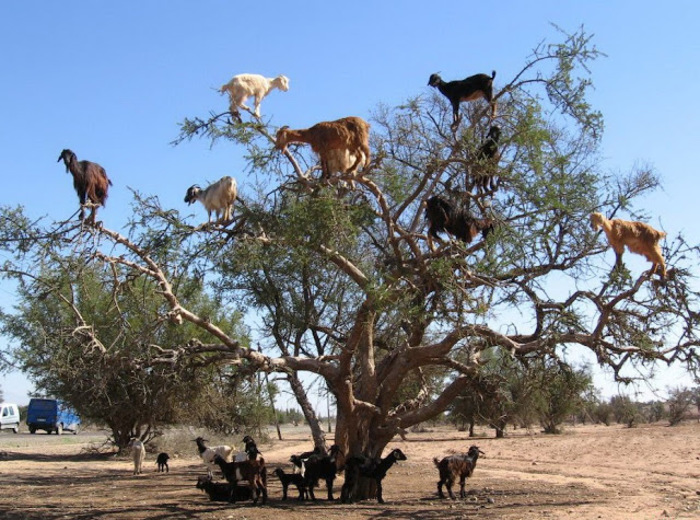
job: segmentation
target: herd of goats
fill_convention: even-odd
[[[382,482],[390,468],[397,462],[407,460],[406,455],[398,448],[393,449],[386,457],[375,459],[362,456],[347,456],[334,444],[327,452],[318,448],[304,453],[291,455],[292,473],[287,473],[279,466],[273,472],[282,485],[282,500],[287,500],[289,486],[293,485],[298,490],[298,500],[316,500],[314,489],[322,481],[326,482],[328,500],[333,501],[333,484],[337,475],[344,472],[344,482],[341,488],[341,502],[345,503],[350,501],[361,478],[370,479],[376,485],[376,497],[379,503],[384,503]],[[252,437],[246,435],[243,439],[245,449],[236,454],[230,445],[207,446],[207,440],[200,437],[194,439],[200,457],[207,468],[207,474],[198,478],[196,488],[206,493],[211,501],[233,502],[251,500],[256,504],[260,498],[263,505],[267,500],[267,468],[263,457]],[[473,473],[480,454],[485,454],[476,446],[471,446],[466,454],[448,456],[432,459],[440,474],[437,488],[439,497],[444,499],[443,486],[447,489],[449,497],[454,500],[453,486],[458,480],[460,488],[460,498],[466,498],[465,482]],[[134,466],[134,476],[142,473],[146,450],[144,443],[133,437],[130,442]],[[169,472],[169,454],[162,452],[156,458],[157,472]],[[214,473],[221,473],[225,481],[214,482]]]
[[[284,126],[277,131],[275,143],[276,148],[285,153],[288,143],[308,144],[320,160],[321,180],[327,181],[335,174],[347,175],[351,180],[350,185],[354,189],[354,180],[367,173],[370,167],[369,124],[360,117],[347,117],[336,120],[320,122],[308,128],[294,130]],[[667,273],[659,242],[667,234],[641,222],[607,218],[596,211],[589,216],[593,230],[603,229],[616,255],[615,267],[621,265],[624,248],[643,256],[652,263],[651,276],[658,271],[663,280]],[[427,238],[430,249],[434,250],[433,238],[439,240],[439,233],[445,233],[468,244],[480,233],[484,239],[495,228],[492,218],[475,218],[463,204],[440,195],[433,195],[424,202],[428,229]],[[102,166],[94,162],[78,160],[75,153],[65,148],[59,156],[72,176],[80,204],[80,219],[84,219],[84,209],[89,206],[92,210],[90,218],[94,226],[96,208],[105,204],[111,182]],[[261,100],[273,89],[288,91],[289,79],[282,75],[270,79],[258,74],[239,74],[219,89],[222,94],[228,93],[230,100],[230,113],[240,120],[240,108],[244,109],[259,119]],[[496,75],[494,70],[491,75],[477,73],[462,80],[445,82],[437,73],[430,76],[428,85],[436,88],[450,101],[453,111],[452,131],[456,130],[460,121],[459,107],[461,102],[485,99],[491,107],[491,122],[496,117],[497,103],[493,93],[493,81]],[[238,193],[236,179],[226,176],[205,188],[194,185],[188,189],[184,201],[190,205],[199,200],[207,210],[210,224],[214,213],[219,223],[231,222]],[[494,123],[472,161],[477,167],[468,173],[467,188],[491,194],[498,188],[497,177],[501,128]],[[254,112],[244,103],[250,97],[254,98]]]

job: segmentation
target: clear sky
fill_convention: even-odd
[[[62,148],[72,148],[80,158],[102,163],[114,183],[106,209],[99,214],[107,227],[120,228],[129,216],[132,189],[158,196],[164,206],[187,211],[183,199],[187,186],[207,183],[228,174],[236,177],[244,195],[248,183],[242,148],[223,141],[211,148],[204,139],[171,146],[183,118],[226,111],[227,101],[215,90],[237,73],[252,72],[270,76],[285,74],[290,80],[289,92],[274,91],[263,101],[262,114],[277,126],[307,127],[319,121],[352,115],[368,118],[379,103],[394,106],[413,96],[430,93],[427,77],[438,70],[446,80],[497,69],[496,89],[518,72],[533,48],[542,40],[559,41],[553,23],[571,33],[583,25],[606,55],[593,65],[593,104],[605,117],[606,127],[602,144],[606,165],[612,172],[625,172],[638,163],[651,164],[662,178],[663,189],[639,202],[655,225],[673,236],[681,231],[693,243],[700,243],[696,146],[700,146],[700,105],[697,92],[700,76],[699,2],[605,1],[383,1],[238,2],[218,0],[123,0],[118,2],[28,0],[0,3],[0,168],[3,184],[1,205],[23,205],[30,216],[64,220],[78,208],[71,178],[57,159]],[[0,378],[6,400],[24,403],[30,386],[20,374]],[[658,389],[689,382],[673,371],[655,384]],[[12,306],[12,291],[0,285],[0,306]],[[198,204],[191,209],[200,220],[204,213]],[[595,383],[606,384],[602,374]],[[609,384],[607,394],[617,390]]]

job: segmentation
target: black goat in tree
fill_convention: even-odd
[[[342,487],[341,492],[341,501],[345,502],[349,501],[361,477],[374,480],[376,485],[377,499],[379,503],[384,503],[382,492],[382,480],[385,478],[388,471],[396,462],[408,460],[406,456],[400,449],[396,448],[390,452],[387,456],[382,459],[368,459],[364,457],[351,457],[347,459],[346,464],[345,482]]]
[[[475,155],[475,161],[472,167],[471,176],[471,180],[478,190],[485,192],[493,192],[497,190],[498,186],[496,175],[496,170],[500,156],[498,147],[501,134],[501,130],[499,126],[493,124],[490,128],[486,138],[482,143]],[[468,185],[466,190],[470,191],[470,186]]]
[[[91,223],[95,223],[96,206],[104,206],[108,195],[108,190],[112,183],[107,176],[105,169],[97,163],[84,160],[79,162],[75,153],[69,149],[63,149],[57,161],[63,160],[66,167],[66,171],[72,174],[73,178],[73,184],[78,196],[81,205],[80,212],[80,220],[84,219],[84,209],[88,198],[91,204]]]
[[[496,75],[495,69],[490,76],[483,74],[475,74],[464,79],[446,82],[436,73],[432,74],[429,79],[428,85],[437,88],[451,103],[453,110],[453,119],[452,130],[455,131],[459,123],[459,106],[462,101],[472,101],[483,98],[491,105],[491,120],[496,116],[496,102],[493,101],[493,81]]]

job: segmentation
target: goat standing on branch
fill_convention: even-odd
[[[496,176],[496,171],[500,157],[498,149],[498,144],[501,134],[500,126],[494,125],[490,127],[487,137],[477,151],[475,158],[475,163],[472,168],[471,180],[478,190],[484,193],[489,192],[493,193],[498,187]],[[467,189],[471,188],[468,185]]]
[[[208,213],[208,222],[211,223],[211,216],[212,212],[216,212],[217,222],[229,223],[232,217],[234,206],[237,196],[237,184],[235,179],[229,176],[224,176],[218,181],[210,185],[203,190],[197,185],[191,186],[187,191],[184,201],[190,205],[199,200],[205,207]]]
[[[284,92],[288,91],[289,87],[289,81],[286,76],[280,75],[274,78],[267,78],[258,74],[240,74],[235,76],[226,84],[222,86],[219,90],[221,94],[228,92],[230,99],[230,110],[232,114],[239,114],[239,108],[243,108],[248,111],[251,111],[245,104],[246,99],[252,95],[255,99],[255,108],[254,112],[256,117],[260,118],[260,105],[262,100],[272,89],[277,88]]]
[[[429,79],[428,85],[437,88],[442,94],[448,98],[452,105],[453,111],[453,122],[452,127],[453,131],[457,128],[460,119],[459,114],[459,106],[462,101],[472,101],[483,98],[491,105],[491,120],[496,116],[497,105],[493,98],[493,81],[496,75],[495,69],[490,76],[483,74],[475,74],[464,79],[446,82],[436,73],[432,74]]]
[[[494,222],[490,219],[478,219],[472,216],[467,209],[459,206],[439,196],[433,196],[428,199],[426,203],[425,217],[429,222],[428,241],[430,249],[434,250],[433,238],[439,239],[438,232],[446,232],[452,235],[468,244],[480,233],[484,239],[494,230]]]
[[[96,206],[104,206],[108,195],[108,190],[112,183],[108,178],[105,169],[97,163],[84,160],[79,162],[75,153],[69,149],[64,149],[59,156],[57,162],[63,160],[66,167],[66,171],[72,174],[74,188],[78,195],[81,207],[80,210],[80,220],[84,219],[84,208],[88,198],[92,205],[90,218],[93,226],[95,222]]]
[[[660,266],[660,276],[663,280],[666,275],[666,268],[659,244],[659,240],[666,236],[666,232],[658,231],[645,223],[636,221],[628,221],[620,219],[608,219],[599,212],[593,212],[590,217],[593,230],[602,228],[606,235],[609,243],[615,252],[616,256],[615,268],[622,264],[622,256],[625,246],[632,252],[643,256],[652,263],[651,275],[655,274]]]
[[[293,130],[285,126],[279,129],[276,138],[276,148],[284,151],[289,143],[310,143],[312,150],[320,157],[322,173],[322,179],[329,179],[331,174],[341,169],[340,173],[350,173],[355,174],[362,163],[363,168],[368,168],[370,161],[369,134],[370,124],[358,117],[351,116],[332,121],[318,123],[309,128]]]

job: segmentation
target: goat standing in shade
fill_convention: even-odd
[[[429,79],[428,85],[438,89],[451,103],[453,110],[453,120],[452,129],[455,130],[459,124],[459,106],[462,101],[472,101],[483,98],[491,105],[491,116],[492,120],[496,116],[497,104],[493,100],[493,81],[496,75],[495,69],[490,76],[483,74],[475,74],[464,79],[446,82],[436,73],[432,74]]]
[[[636,221],[628,221],[620,219],[608,219],[600,213],[595,212],[590,215],[591,225],[594,230],[602,228],[606,235],[609,243],[615,252],[616,256],[615,268],[622,264],[622,257],[625,246],[632,252],[643,256],[652,263],[651,275],[655,274],[660,266],[660,276],[663,280],[666,275],[666,265],[659,244],[659,240],[666,236],[666,232],[658,231],[645,223]]]
[[[396,448],[390,452],[387,456],[382,459],[368,459],[364,457],[349,457],[346,462],[345,482],[341,489],[341,501],[345,502],[349,501],[360,478],[362,477],[374,480],[376,485],[377,499],[379,503],[384,503],[382,491],[382,480],[385,478],[388,471],[396,462],[408,460],[406,456],[400,449]]]
[[[108,190],[112,183],[107,176],[105,169],[97,163],[84,160],[79,162],[75,153],[69,149],[64,149],[59,156],[57,162],[63,160],[66,167],[66,171],[72,174],[73,178],[73,185],[80,202],[80,220],[84,220],[84,208],[88,199],[92,205],[90,219],[92,224],[95,225],[96,206],[104,206],[108,196]]]
[[[221,94],[228,92],[230,99],[230,109],[233,114],[239,115],[239,107],[246,110],[250,110],[245,104],[246,99],[252,95],[255,99],[255,107],[254,112],[256,117],[260,118],[260,105],[263,98],[268,95],[270,91],[276,88],[284,92],[288,91],[289,87],[289,81],[286,76],[280,75],[274,78],[267,78],[258,74],[240,74],[235,76],[226,84],[222,86],[219,90]]]

